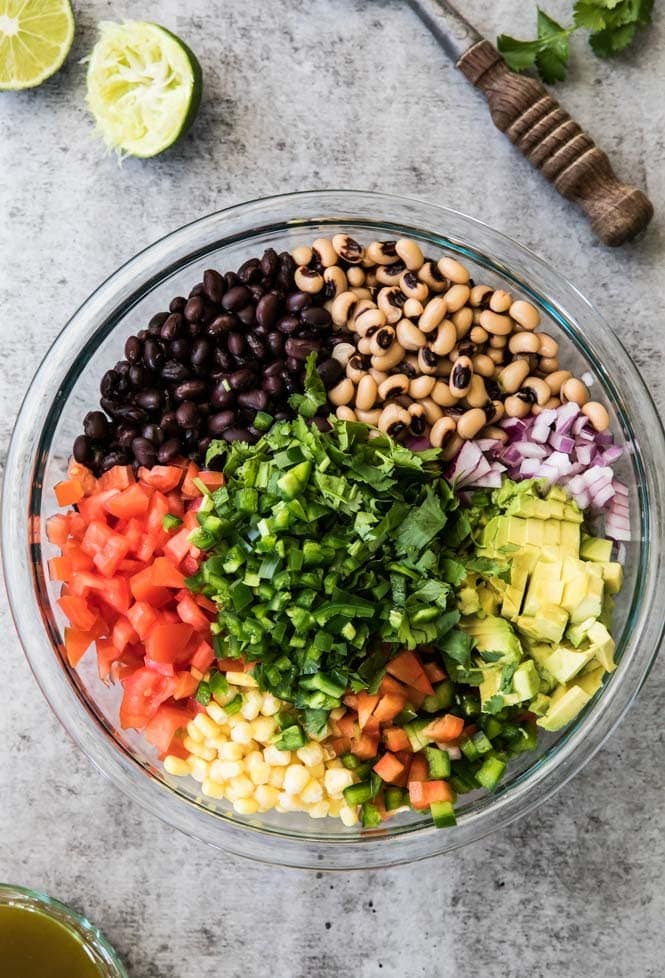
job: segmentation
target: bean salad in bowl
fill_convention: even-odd
[[[41,490],[47,584],[61,632],[58,648],[81,697],[89,706],[91,683],[108,691],[101,721],[131,756],[143,756],[152,776],[204,809],[230,819],[289,836],[294,816],[333,823],[359,840],[432,827],[458,832],[457,820],[496,803],[574,732],[613,689],[626,631],[626,590],[633,592],[636,569],[626,562],[635,536],[636,491],[629,470],[633,457],[601,371],[547,326],[553,311],[510,275],[488,274],[461,249],[406,233],[377,237],[341,223],[283,249],[270,242],[235,266],[206,264],[187,288],[142,318],[125,316],[122,359],[95,354],[98,393],[68,415],[69,457],[65,471]]]

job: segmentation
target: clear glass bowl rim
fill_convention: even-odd
[[[347,869],[386,865],[426,858],[466,845],[528,813],[566,783],[592,757],[624,715],[643,683],[656,656],[665,625],[656,611],[657,586],[665,567],[665,552],[661,540],[665,523],[662,487],[665,440],[661,421],[642,378],[622,345],[590,302],[569,282],[542,259],[501,232],[459,212],[420,200],[364,191],[328,190],[299,192],[254,200],[217,211],[171,232],[130,259],[97,288],[71,318],[45,355],[21,406],[9,450],[3,495],[3,560],[11,609],[22,645],[39,686],[64,727],[100,771],[131,798],[173,826],[210,844],[259,861],[320,869]],[[465,813],[454,829],[412,826],[400,833],[359,835],[333,842],[323,834],[304,837],[221,819],[152,776],[148,767],[129,755],[81,703],[51,644],[46,619],[38,598],[33,566],[40,547],[30,545],[32,527],[25,501],[32,498],[39,449],[44,450],[44,421],[54,416],[64,396],[59,388],[52,402],[40,396],[62,373],[61,364],[79,361],[103,327],[131,303],[131,298],[209,251],[276,226],[286,230],[312,222],[379,224],[395,233],[410,228],[485,260],[528,293],[531,287],[564,324],[584,316],[585,329],[568,328],[575,343],[586,351],[601,348],[607,363],[620,364],[621,392],[595,356],[604,386],[635,440],[641,477],[643,572],[638,618],[624,648],[620,676],[605,687],[587,714],[531,769],[502,794],[487,798],[474,811]],[[512,274],[520,262],[529,267],[528,284]]]
[[[97,927],[84,916],[60,901],[42,892],[12,884],[0,883],[0,906],[21,906],[42,911],[46,915],[67,926],[78,936],[84,946],[91,950],[94,955],[95,963],[104,969],[99,978],[130,978],[115,950]]]

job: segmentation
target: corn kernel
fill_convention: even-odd
[[[348,827],[356,825],[358,821],[358,816],[356,810],[344,804],[339,811],[339,816],[344,825]]]
[[[234,801],[240,798],[248,798],[254,794],[255,786],[246,775],[242,774],[233,778],[229,782],[226,793],[229,800]]]
[[[164,767],[167,772],[168,773],[174,776],[187,776],[190,772],[190,766],[188,761],[182,758],[172,755],[168,755],[164,760]]]
[[[322,800],[312,805],[308,808],[308,813],[311,818],[325,818],[329,813],[329,805],[326,800]]]
[[[183,740],[183,744],[186,750],[192,754],[207,761],[215,760],[216,754],[216,750],[205,746],[203,742],[197,742],[189,736],[186,736]]]
[[[278,748],[273,745],[269,745],[264,749],[263,754],[265,761],[272,767],[287,767],[291,762],[291,752],[279,750]]]
[[[321,763],[323,756],[323,751],[319,744],[314,742],[309,743],[295,751],[298,758],[306,767],[311,768]]]
[[[326,724],[319,732],[311,735],[311,739],[317,742],[321,742],[330,736],[330,732],[329,725]]]
[[[291,795],[298,795],[309,781],[309,772],[303,765],[297,764],[290,764],[286,770],[284,780],[284,790]]]
[[[213,721],[219,725],[222,725],[226,723],[228,718],[221,705],[220,705],[212,699],[206,708],[206,712]]]
[[[220,728],[216,722],[204,712],[197,715],[192,721],[198,730],[202,733],[204,738],[213,738],[219,734]]]
[[[275,807],[280,812],[291,812],[300,810],[295,798],[295,797],[285,792],[279,792],[278,801]]]
[[[273,808],[278,804],[280,794],[277,788],[266,784],[257,786],[253,796],[262,810],[268,810]]]
[[[195,756],[189,757],[190,774],[193,779],[200,783],[207,779],[209,770],[209,764],[204,760]]]
[[[244,744],[249,744],[252,740],[252,730],[251,725],[246,721],[242,720],[232,725],[230,735],[232,740],[237,743]]]
[[[259,806],[257,802],[254,798],[240,798],[233,802],[233,808],[238,814],[247,815],[255,814],[259,810]]]
[[[268,783],[271,773],[271,767],[260,757],[257,761],[246,760],[246,771],[249,776],[255,785],[259,785]]]
[[[226,675],[227,681],[231,684],[241,687],[258,687],[258,682],[250,673],[242,672],[227,672]]]
[[[280,701],[271,694],[270,693],[266,693],[263,698],[263,703],[261,709],[261,713],[265,716],[273,716],[279,712],[280,706]]]
[[[283,785],[286,768],[282,767],[275,767],[272,768],[268,783],[270,786],[281,789]]]
[[[329,769],[325,772],[324,781],[325,788],[328,794],[334,797],[340,797],[344,789],[352,784],[354,779],[352,772],[343,768],[339,769],[335,768]]]
[[[228,780],[235,778],[244,773],[244,764],[240,761],[224,761],[218,759],[211,764],[211,776],[222,781]]]
[[[203,743],[204,736],[199,730],[192,719],[187,725],[187,732],[191,739],[197,742]]]
[[[323,799],[323,786],[317,781],[312,778],[301,791],[301,797],[304,803],[308,805],[315,805]]]
[[[222,799],[225,795],[225,786],[218,781],[208,778],[202,782],[202,793],[207,796],[217,799]]]
[[[217,748],[220,759],[231,761],[232,760],[239,760],[243,757],[244,753],[243,745],[228,740]]]
[[[338,817],[340,813],[341,809],[344,804],[343,796],[339,798],[329,798],[328,800],[329,810],[328,814],[332,817]]]
[[[310,768],[309,767],[310,776],[314,779],[321,781],[323,778],[326,770],[325,766],[322,762]]]
[[[263,744],[269,744],[270,739],[275,731],[276,726],[276,722],[272,717],[258,716],[252,723],[252,733],[254,739]]]
[[[249,721],[253,721],[259,716],[263,698],[259,692],[251,689],[246,695],[243,704],[241,708],[240,713],[245,720]]]
[[[330,711],[329,715],[331,720],[335,721],[339,719],[344,716],[347,711],[346,707],[339,707]]]

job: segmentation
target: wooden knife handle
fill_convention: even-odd
[[[457,63],[457,67],[486,97],[494,123],[524,155],[552,183],[561,195],[580,206],[598,237],[607,245],[617,246],[634,237],[647,226],[653,215],[653,206],[643,191],[620,182],[615,175],[607,155],[597,147],[592,139],[549,94],[537,80],[510,70],[499,53],[489,41],[482,40],[467,50]]]

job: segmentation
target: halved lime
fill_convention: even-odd
[[[121,154],[145,158],[155,156],[171,146],[186,132],[195,118],[201,98],[202,76],[200,65],[191,50],[177,37],[161,26],[147,22],[131,21],[122,23],[104,22],[99,26],[100,36],[90,56],[87,77],[87,100],[105,143]]]
[[[37,86],[56,72],[62,65],[72,45],[75,29],[75,21],[69,0],[0,0],[0,90],[19,90]]]

